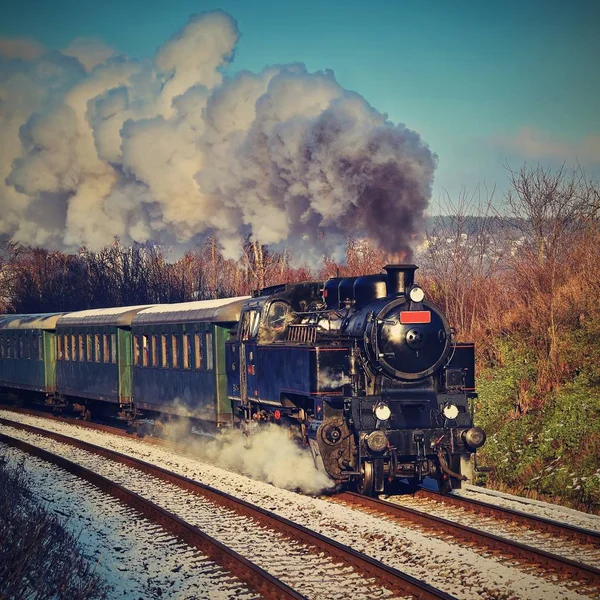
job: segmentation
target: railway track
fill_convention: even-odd
[[[92,484],[171,533],[189,545],[198,549],[216,563],[223,567],[266,599],[301,600],[305,598],[236,552],[228,548],[217,540],[185,522],[172,513],[118,484],[82,466],[36,446],[0,433],[0,441],[56,466]]]
[[[39,410],[12,405],[8,405],[0,404],[0,409],[17,414],[41,418],[60,423],[65,423],[98,431],[102,431],[110,434],[132,439],[141,439],[136,433],[130,433],[123,428],[105,424],[82,420],[81,418],[58,416],[52,412],[48,412],[51,407],[40,407],[48,410]],[[161,438],[149,436],[144,438],[145,442],[161,446],[169,445],[169,442]]]
[[[374,581],[391,594],[420,599],[441,599],[452,600],[452,596],[402,572],[282,517],[225,493],[141,460],[73,438],[6,419],[0,419],[1,424],[48,438],[136,470],[158,480],[200,497],[214,506],[230,511],[251,521],[258,526],[295,543],[304,545],[308,553],[321,556],[320,560],[324,562],[323,553],[343,569],[350,567],[354,573],[368,580]],[[215,546],[206,534],[160,507],[119,485],[73,462],[8,435],[0,434],[0,440],[37,455],[87,479],[155,520],[191,545],[202,544],[201,550],[222,564],[240,579],[267,598],[303,598],[299,592],[279,581],[267,572],[218,542]]]
[[[531,585],[533,589],[537,589],[537,585],[530,578],[537,578],[546,576],[547,586],[546,596],[540,594],[540,598],[550,597],[571,597],[571,593],[575,594],[578,598],[581,594],[600,598],[600,588],[598,584],[596,571],[584,568],[584,573],[571,567],[578,565],[578,561],[571,561],[573,565],[565,565],[565,561],[558,557],[554,557],[552,552],[546,553],[542,551],[537,551],[534,557],[527,557],[522,551],[523,549],[517,547],[518,553],[513,551],[508,551],[501,536],[495,536],[498,540],[493,539],[494,536],[488,536],[488,542],[486,543],[476,541],[472,538],[461,537],[456,531],[452,533],[448,533],[443,530],[439,522],[428,526],[422,525],[415,527],[413,526],[414,520],[392,516],[391,519],[397,522],[401,526],[405,526],[410,523],[409,527],[415,530],[415,534],[420,535],[419,531],[424,529],[425,539],[438,539],[443,543],[450,540],[451,538],[465,549],[469,548],[485,560],[495,556],[498,561],[508,569],[514,569],[519,565],[524,579],[519,579],[517,575],[516,581],[520,582],[521,589],[527,585]],[[557,538],[565,541],[564,545],[569,553],[570,547],[570,542],[575,547],[577,543],[583,544],[584,540],[587,545],[593,547],[596,551],[598,547],[592,543],[592,538],[596,538],[596,532],[582,529],[579,532],[577,527],[566,525],[562,528],[563,524],[546,518],[540,521],[548,521],[548,526],[552,526],[559,529],[549,529],[547,533],[542,533],[540,527],[536,530],[538,537],[543,536]],[[136,445],[141,447],[139,443],[140,441],[137,435],[127,433],[121,429],[117,429],[109,426],[89,423],[74,419],[69,419],[54,417],[50,419],[62,424],[66,423],[78,426],[106,432],[134,440],[136,441]],[[401,558],[405,553],[406,542],[396,544],[392,533],[388,539],[384,532],[383,535],[387,538],[388,548],[396,547],[396,551],[400,553],[396,559],[394,555],[388,555],[392,562],[398,569],[403,570],[403,565],[405,561]],[[446,516],[444,510],[450,515],[453,512],[446,508],[445,501],[449,499],[454,500],[455,497],[451,496],[441,497],[436,494],[432,496],[420,492],[416,495],[418,499],[427,499],[429,502],[438,504],[439,509],[438,514],[442,517]],[[440,583],[444,576],[431,578],[420,569],[416,569],[416,573],[412,573],[416,578],[420,579],[427,580],[435,586],[456,593],[451,584],[447,586],[446,582]],[[148,442],[152,445],[166,447],[175,450],[177,454],[188,454],[180,445],[165,440],[153,438],[144,438],[143,443]],[[525,538],[529,538],[534,521],[537,525],[538,521],[536,517],[527,525],[523,520],[512,525],[513,529],[518,529],[523,533]],[[317,509],[315,517],[319,522],[318,529],[324,534],[330,538],[337,538],[336,534],[326,526],[324,527]],[[313,530],[312,520],[299,516],[295,517],[292,512],[284,509],[284,512],[290,519],[299,520],[306,526]],[[381,510],[372,508],[363,508],[364,512],[371,515],[376,518],[384,516]],[[17,411],[35,417],[49,418],[47,414],[40,414],[40,412],[29,410]],[[474,525],[473,529],[477,532],[480,526],[479,521],[483,522],[484,518],[478,519],[471,518],[471,521],[466,520],[467,524]],[[491,513],[489,513],[488,522],[492,518],[497,519],[501,518],[502,508],[491,506],[489,510],[498,509],[495,517],[491,517]],[[193,468],[188,475],[194,479],[205,476]],[[491,575],[494,571],[490,571],[490,576],[485,576],[486,571],[481,571],[482,575],[477,577],[485,577],[489,582],[496,579],[496,575]],[[281,508],[270,508],[274,505],[269,502],[261,504],[265,508],[281,512]],[[384,554],[376,551],[372,554],[380,560],[388,561]],[[566,586],[562,592],[555,592],[551,591],[553,585]],[[347,532],[353,530],[353,525],[342,525],[342,531]],[[229,486],[228,491],[236,496],[238,495],[236,486]],[[346,539],[339,540],[347,544],[355,545],[355,541],[349,541],[348,535],[343,535]],[[360,549],[370,555],[372,550],[368,544],[365,548],[364,544]],[[167,461],[162,463],[167,469],[171,469],[171,464],[169,458]],[[455,503],[454,513],[460,512],[459,507],[459,503]],[[416,512],[422,512],[422,506],[415,505]],[[143,450],[142,454],[138,454],[142,459],[146,459],[147,455]],[[255,502],[254,495],[246,496],[251,502]],[[558,559],[563,564],[561,565],[552,562],[554,558]],[[566,554],[567,558],[574,558],[576,554]],[[527,595],[514,595],[510,597],[530,597]],[[391,517],[386,514],[386,519],[380,521],[382,524]],[[480,587],[473,597],[477,596],[481,589],[489,589]],[[412,497],[404,495],[403,500],[410,500]],[[457,594],[464,598],[464,590]],[[480,503],[486,506],[481,507],[482,510],[486,509],[487,503]],[[241,553],[246,556],[254,556],[248,554],[244,551]],[[103,445],[105,444],[99,441],[89,440]],[[493,532],[497,534],[496,527],[492,527]],[[131,445],[124,441],[123,443],[128,447]],[[525,548],[527,548],[529,542],[526,540]],[[221,486],[216,481],[213,485]],[[45,426],[38,423],[34,424],[43,427]],[[429,537],[429,531],[434,535]],[[458,525],[454,522],[450,522],[455,526]],[[526,585],[524,581],[531,581]],[[535,551],[536,541],[533,545]],[[75,435],[79,438],[79,434],[70,434]],[[117,450],[123,451],[118,446]],[[543,554],[549,554],[548,558]],[[554,575],[548,578],[548,574]],[[46,434],[45,428],[42,433]],[[124,452],[130,453],[129,449]],[[377,537],[383,534],[376,534]],[[516,548],[513,543],[513,550]],[[549,549],[542,545],[542,548]],[[56,427],[52,426],[51,427],[56,430]],[[469,512],[466,508],[464,512]],[[560,594],[556,596],[552,593]],[[314,511],[311,507],[310,512]],[[379,538],[374,539],[384,539],[383,537]],[[564,532],[559,534],[560,530]],[[491,582],[489,585],[494,586]],[[451,518],[455,518],[454,514]],[[444,565],[447,563],[439,563]],[[596,563],[596,567],[600,565]],[[197,460],[194,455],[194,460]],[[600,555],[598,559],[600,562]],[[221,540],[227,542],[227,540]]]
[[[477,515],[487,516],[500,519],[507,522],[516,523],[541,532],[547,533],[594,546],[600,549],[600,532],[559,522],[543,517],[484,502],[468,497],[449,494],[443,495],[433,491],[422,488],[415,494],[415,498],[424,498],[443,505],[448,505],[460,508]]]
[[[560,574],[566,577],[582,581],[596,589],[600,589],[600,569],[596,567],[555,554],[478,529],[418,510],[397,504],[348,492],[336,495],[333,501],[338,502],[405,523],[412,523],[435,533],[449,535],[468,544],[476,544],[487,548],[491,551],[514,558],[529,565],[534,565],[548,574]],[[561,524],[553,523],[552,532],[562,531],[568,537],[577,536],[577,540],[592,540],[597,544],[599,540],[595,533],[569,526],[563,528]],[[503,509],[499,508],[497,513],[490,509],[490,513],[501,517]],[[439,497],[440,502],[445,501],[446,497]],[[532,523],[537,523],[537,518]]]

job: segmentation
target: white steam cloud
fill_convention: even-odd
[[[320,371],[319,377],[321,388],[328,388],[332,389],[347,385],[351,383],[351,378],[342,372],[337,371],[328,368]]]
[[[220,432],[215,440],[195,447],[202,458],[216,465],[248,476],[254,479],[266,482],[283,489],[297,490],[307,494],[318,494],[334,488],[335,484],[326,474],[315,467],[310,450],[301,448],[290,436],[288,431],[276,425],[270,424],[259,428],[248,436],[237,430],[227,430]]]
[[[151,241],[183,248],[214,232],[230,257],[239,254],[240,233],[267,244],[285,244],[294,250],[338,255],[348,235],[366,235],[390,252],[409,251],[431,193],[435,157],[415,132],[390,122],[358,94],[342,89],[331,72],[308,73],[303,64],[272,66],[259,73],[241,72],[224,79],[223,70],[231,61],[240,34],[235,21],[219,10],[192,17],[183,29],[160,47],[152,61],[140,62],[121,56],[98,40],[76,39],[64,52],[46,51],[31,40],[0,40],[0,232],[24,243],[72,250],[84,245],[95,250],[119,236],[124,243]]]
[[[91,72],[96,66],[105,62],[111,57],[116,56],[117,52],[97,38],[86,38],[80,37],[74,39],[62,52],[63,55],[75,57],[83,66],[87,72]]]
[[[336,483],[325,473],[317,469],[309,449],[300,447],[289,430],[275,424],[255,425],[250,434],[246,434],[239,429],[220,429],[215,438],[211,439],[189,433],[189,421],[170,420],[160,426],[158,433],[186,445],[190,452],[205,462],[245,475],[253,479],[269,483],[280,488],[315,495],[333,489]],[[188,416],[188,408],[176,401],[175,413]]]

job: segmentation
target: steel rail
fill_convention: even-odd
[[[465,509],[472,513],[499,518],[503,520],[526,525],[531,528],[588,544],[600,547],[600,532],[595,531],[556,521],[543,517],[508,508],[495,505],[467,497],[450,494],[442,495],[432,491],[421,488],[416,492],[415,497],[422,497],[433,500],[441,504],[447,504]]]
[[[492,550],[535,564],[550,572],[557,572],[574,576],[596,587],[600,587],[600,569],[518,542],[413,509],[377,499],[360,495],[352,492],[346,492],[336,495],[333,500],[366,509],[401,521],[414,523],[434,532],[449,534],[461,540],[485,546]]]
[[[129,432],[122,428],[112,425],[108,425],[91,421],[85,421],[80,418],[60,416],[40,409],[40,407],[50,411],[51,406],[39,405],[37,410],[20,406],[0,404],[0,410],[4,410],[8,412],[40,418],[46,419],[52,421],[86,428],[132,439],[142,439],[138,434]],[[143,439],[152,444],[161,446],[168,445],[167,440],[160,438],[149,436],[144,436]]]
[[[265,598],[277,600],[306,600],[306,598],[264,570],[215,539],[166,510],[118,484],[82,466],[36,446],[4,434],[0,433],[0,441],[12,446],[57,466],[80,478],[85,480],[135,510],[162,527],[189,545],[196,548]]]
[[[508,521],[522,524],[540,531],[554,534],[586,544],[591,544],[600,547],[600,532],[560,522],[544,517],[516,510],[487,503],[483,501],[451,494],[443,495],[431,490],[420,487],[415,494],[416,498],[422,496],[440,503],[446,503],[463,508],[477,514],[499,518]],[[128,432],[118,427],[97,423],[69,417],[61,417],[33,409],[3,405],[0,404],[0,409],[22,414],[48,419],[54,421],[83,427],[132,439],[138,440],[141,438],[137,434]],[[164,439],[145,435],[143,442],[158,446],[176,448],[182,451],[186,451],[175,443]]]
[[[322,552],[343,563],[349,565],[357,572],[369,578],[375,578],[381,586],[399,594],[410,595],[418,600],[455,600],[455,597],[415,578],[399,570],[388,566],[370,557],[287,519],[216,489],[141,460],[64,435],[1,418],[0,423],[12,427],[40,435],[93,453],[108,459],[134,468],[159,479],[173,484],[187,491],[203,497],[212,502],[257,522],[262,526],[282,534],[289,539],[301,542],[312,548],[311,552],[317,553]]]
[[[420,487],[415,495],[429,498],[441,503],[446,502],[457,506],[461,506],[476,513],[500,518],[520,523],[544,532],[548,532],[581,542],[600,546],[600,534],[594,531],[558,522],[545,518],[502,507],[498,507],[484,502],[448,494],[442,495]],[[7,410],[11,410],[19,414],[25,414],[81,426],[92,429],[111,433],[134,439],[139,439],[137,435],[126,432],[118,428],[71,418],[58,417],[30,409],[1,406]],[[143,440],[156,445],[173,447],[173,444],[159,438],[148,437]],[[550,553],[532,548],[539,556],[545,560],[544,554],[555,557]],[[590,577],[597,579],[597,573],[592,573],[585,576],[586,580]],[[405,521],[408,517],[408,512],[403,515],[395,515]],[[564,558],[568,561],[575,565],[584,564]],[[373,499],[362,496],[358,496],[367,502]],[[497,548],[495,541],[492,547]],[[516,541],[511,544],[520,545]],[[418,514],[424,514],[417,511],[413,511]],[[440,528],[435,526],[436,532]],[[453,525],[458,524],[447,521]],[[539,560],[534,561],[540,565]],[[505,539],[498,536],[499,540]],[[522,544],[526,548],[530,548]]]

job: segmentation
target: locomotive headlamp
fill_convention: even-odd
[[[374,409],[374,413],[377,419],[381,421],[387,421],[391,416],[391,411],[388,405],[383,402],[381,402],[376,405]]]
[[[419,303],[423,301],[425,295],[423,289],[417,286],[416,286],[411,289],[409,293],[410,299],[414,302]]]
[[[451,420],[456,419],[459,413],[459,411],[458,407],[454,404],[447,404],[443,409],[443,413],[446,418]]]

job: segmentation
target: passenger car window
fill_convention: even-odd
[[[192,338],[190,334],[184,332],[183,337],[183,368],[187,370],[191,368],[191,363],[190,359],[192,355],[192,350],[191,352],[192,344]]]
[[[201,333],[195,333],[194,336],[195,363],[195,369],[201,369],[202,361]]]
[[[144,334],[142,336],[142,365],[146,368],[149,364],[149,339],[148,335]]]
[[[152,363],[152,367],[157,367],[158,365],[158,336],[157,334],[153,334],[151,339],[152,341],[151,347]]]
[[[162,359],[161,364],[163,368],[168,368],[168,355],[167,334],[162,333],[161,336],[161,357]]]
[[[105,363],[109,363],[110,359],[109,340],[109,334],[104,334],[103,337],[103,362]]]
[[[139,335],[134,335],[133,338],[133,359],[134,365],[138,366],[140,363],[140,340]]]
[[[177,334],[173,333],[172,336],[172,368],[176,369],[179,368],[178,351],[178,338]]]
[[[207,370],[213,370],[214,366],[213,361],[213,336],[211,332],[206,332],[206,366]]]

